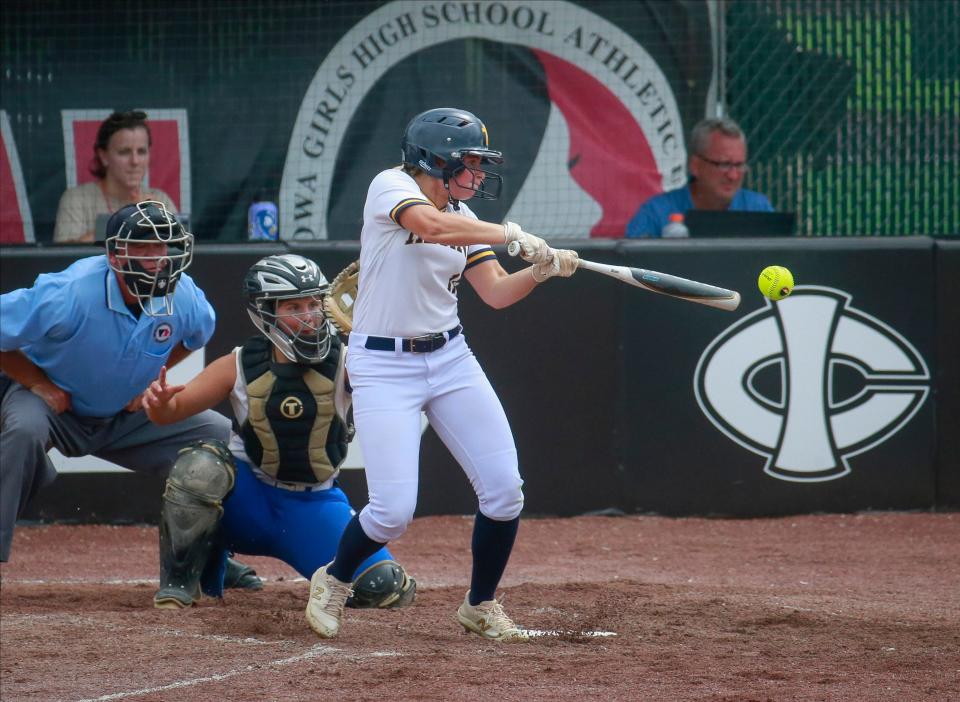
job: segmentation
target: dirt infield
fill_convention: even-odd
[[[519,645],[498,645],[464,633],[452,618],[468,584],[470,519],[455,517],[418,519],[393,549],[420,584],[416,605],[399,611],[349,611],[339,639],[318,641],[302,620],[308,584],[277,560],[244,558],[269,580],[263,593],[233,593],[184,612],[156,611],[151,607],[156,581],[156,529],[151,527],[27,527],[18,529],[12,561],[0,569],[0,695],[4,702],[54,700],[222,701],[227,700],[695,700],[947,700],[960,696],[960,514],[871,514],[790,517],[764,520],[717,520],[634,517],[525,520],[503,586],[508,612],[525,627],[553,633]]]

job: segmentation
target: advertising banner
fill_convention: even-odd
[[[958,258],[954,247],[942,258],[938,243],[928,238],[788,240],[750,240],[699,242],[581,242],[582,258],[660,271],[741,291],[740,309],[728,312],[645,291],[584,269],[571,279],[549,281],[516,305],[497,311],[484,304],[467,284],[459,287],[464,335],[504,405],[517,446],[528,514],[637,513],[746,516],[890,509],[925,509],[957,502],[956,423],[958,397],[955,307],[936,295],[950,291]],[[359,255],[356,243],[200,245],[191,273],[218,312],[217,332],[205,350],[208,363],[256,332],[248,319],[239,283],[248,267],[262,256],[289,248],[318,261],[330,277]],[[457,462],[426,422],[421,439],[421,485],[417,514],[472,514],[477,502]],[[7,248],[0,260],[4,291],[31,283],[39,272],[63,268],[80,249],[75,246],[50,256]],[[756,290],[757,273],[772,262],[792,269],[797,283],[791,296],[773,304]],[[86,500],[82,475],[70,474],[71,484],[56,482],[48,492],[58,507],[39,501],[34,509],[77,516],[77,499]],[[138,476],[120,473],[113,503],[121,512],[139,509],[139,519],[156,509],[158,492],[133,493],[119,486],[144,483]],[[358,505],[366,500],[361,458],[351,453],[341,482]],[[100,474],[94,507],[102,518],[105,497]],[[510,271],[524,264],[501,253],[501,261]]]
[[[66,1],[37,4],[14,0],[5,6],[3,54],[7,73],[0,99],[3,133],[0,175],[18,186],[0,209],[5,242],[50,242],[59,199],[67,187],[86,181],[98,122],[115,110],[145,109],[154,131],[147,185],[167,191],[202,241],[240,241],[247,238],[246,209],[256,200],[277,202],[282,240],[357,240],[364,193],[374,174],[399,163],[401,133],[412,116],[434,107],[457,107],[475,112],[488,126],[492,147],[504,153],[504,197],[478,213],[486,219],[512,218],[545,236],[620,237],[630,217],[648,196],[684,183],[685,130],[705,113],[713,72],[712,24],[707,3],[520,0],[450,2],[409,0],[307,3],[287,1],[165,6],[159,21],[156,6],[143,0],[102,3],[82,9]],[[21,36],[44,48],[41,58],[15,49]],[[76,41],[61,41],[78,26],[83,31]]]

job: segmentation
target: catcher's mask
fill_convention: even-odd
[[[110,268],[119,274],[127,291],[136,297],[143,312],[149,316],[172,315],[174,307],[174,292],[181,275],[192,263],[194,238],[166,208],[163,203],[155,201],[142,201],[122,208],[113,214],[107,223],[105,242]]]
[[[437,108],[422,113],[413,118],[404,131],[401,143],[403,163],[416,167],[434,177],[442,178],[445,186],[449,191],[449,182],[464,170],[479,171],[485,175],[478,187],[462,186],[474,191],[476,198],[493,200],[499,197],[503,179],[498,173],[480,168],[472,169],[462,161],[467,155],[479,156],[481,165],[503,163],[502,153],[489,148],[489,137],[485,126],[476,116],[469,112],[453,108]]]
[[[256,327],[290,360],[296,363],[317,363],[325,359],[330,351],[332,340],[331,330],[323,311],[323,298],[329,288],[329,283],[315,262],[296,254],[269,255],[253,265],[244,277],[244,292],[248,299],[247,311]],[[277,315],[279,301],[303,298],[304,306],[293,315]],[[293,316],[296,321],[296,330],[284,319]]]

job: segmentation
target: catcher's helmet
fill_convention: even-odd
[[[470,112],[453,108],[435,108],[422,113],[413,118],[405,129],[401,143],[403,163],[416,167],[434,177],[442,178],[445,186],[467,167],[462,160],[468,155],[479,156],[482,164],[501,164],[503,160],[501,152],[490,149],[488,133],[482,121]],[[474,188],[475,196],[481,199],[496,199],[499,195],[502,183],[500,175],[492,171],[479,169],[486,177],[478,188]]]
[[[150,316],[170,315],[173,311],[174,291],[179,278],[192,262],[193,248],[193,235],[186,231],[174,215],[168,211],[163,203],[156,201],[142,201],[122,208],[112,215],[106,226],[105,244],[111,269],[120,274],[127,290],[137,298],[144,313]],[[164,244],[162,252],[143,252],[131,246]]]
[[[328,321],[323,312],[323,297],[329,289],[329,283],[316,263],[302,256],[294,254],[269,255],[255,263],[245,275],[243,283],[244,292],[248,299],[247,311],[256,327],[289,359],[297,363],[318,363],[327,357],[331,348],[332,336]],[[278,300],[298,298],[312,298],[316,302],[307,313],[297,316],[300,328],[296,333],[276,315],[276,304]]]

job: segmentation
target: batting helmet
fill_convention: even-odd
[[[247,311],[255,326],[290,360],[297,363],[317,363],[326,358],[331,348],[332,336],[328,321],[323,312],[323,297],[329,289],[329,283],[317,264],[311,260],[296,254],[267,255],[252,266],[244,277],[243,288],[248,300]],[[276,301],[295,298],[310,298],[317,304],[311,304],[307,312],[297,315],[299,329],[295,331],[276,315]]]
[[[453,108],[435,108],[422,113],[413,118],[405,129],[401,143],[403,163],[416,167],[434,177],[442,178],[445,186],[467,167],[462,160],[467,156],[479,156],[482,164],[500,164],[504,161],[501,152],[490,149],[488,132],[482,121],[470,112]],[[499,195],[502,184],[500,175],[492,171],[478,169],[486,176],[478,188],[473,188],[476,197],[483,199],[496,199]]]
[[[173,311],[174,291],[179,278],[192,262],[193,248],[193,235],[187,232],[175,216],[168,211],[163,203],[156,201],[142,201],[122,208],[111,216],[106,227],[105,242],[110,268],[120,274],[127,290],[137,298],[144,313],[150,316],[170,315]],[[152,244],[160,244],[162,248],[146,248]]]

